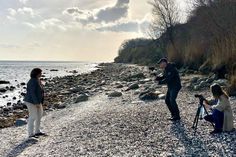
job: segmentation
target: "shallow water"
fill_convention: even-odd
[[[21,100],[24,98],[20,96],[20,92],[24,91],[23,87],[25,87],[19,84],[23,83],[27,83],[30,77],[30,73],[33,68],[41,68],[43,71],[43,76],[44,74],[46,79],[47,78],[60,77],[70,75],[74,75],[73,70],[77,70],[75,71],[79,72],[74,74],[86,73],[94,70],[97,65],[97,63],[84,62],[53,62],[45,61],[47,62],[35,61],[0,61],[0,80],[8,81],[11,83],[9,84],[4,84],[0,85],[0,88],[3,88],[13,86],[17,88],[13,91],[8,91],[5,93],[0,93],[0,106],[4,106],[5,105],[9,102],[15,103],[19,100]],[[50,70],[55,69],[59,71],[52,71]],[[13,100],[13,97],[16,97],[16,100]]]

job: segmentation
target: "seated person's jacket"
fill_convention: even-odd
[[[223,112],[224,114],[224,120],[223,127],[223,131],[232,131],[234,127],[233,124],[233,115],[229,100],[224,96],[222,95],[218,101],[219,102],[215,105],[214,105],[210,108],[214,109],[212,110],[217,109],[219,111]]]

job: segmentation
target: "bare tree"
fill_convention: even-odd
[[[179,8],[176,2],[176,0],[154,0],[150,2],[149,2],[153,7],[152,14],[153,12],[153,18],[152,28],[154,32],[155,30],[156,37],[159,37],[161,34],[162,33],[167,31],[174,27],[180,21],[179,12]]]
[[[158,38],[164,33],[166,34],[168,39],[172,45],[177,54],[177,51],[178,53],[174,40],[174,28],[176,24],[180,23],[180,10],[177,4],[176,0],[154,0],[149,2],[153,7],[152,14],[153,12],[153,18],[154,18],[150,28],[153,36],[156,38]]]

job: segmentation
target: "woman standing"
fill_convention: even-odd
[[[211,91],[214,98],[218,100],[218,101],[217,105],[209,106],[209,102],[207,100],[205,106],[210,109],[212,110],[212,114],[205,117],[203,118],[206,120],[215,124],[214,132],[213,130],[210,134],[219,133],[223,131],[230,131],[234,130],[233,121],[233,115],[229,100],[229,96],[226,93],[221,87],[221,86],[217,84],[213,84],[211,87]]]
[[[28,109],[29,114],[28,123],[28,136],[30,137],[34,137],[44,135],[46,134],[40,131],[40,124],[43,113],[43,108],[42,106],[44,98],[44,92],[43,87],[41,83],[40,78],[42,75],[42,70],[38,68],[36,68],[32,70],[30,75],[31,79],[28,81],[27,86],[27,90],[26,95],[24,99],[24,101]]]

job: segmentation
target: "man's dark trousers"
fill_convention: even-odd
[[[172,89],[168,89],[166,96],[165,103],[166,103],[169,110],[171,114],[172,118],[180,119],[179,111],[178,106],[176,102],[176,99],[180,90],[181,89],[176,88],[178,89],[173,88]]]

